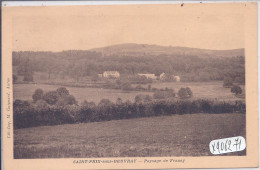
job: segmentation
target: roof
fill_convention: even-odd
[[[115,74],[120,73],[117,71],[104,71],[104,73]]]

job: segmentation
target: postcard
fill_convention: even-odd
[[[258,132],[258,73],[257,56],[258,52],[257,35],[257,2],[223,2],[221,3],[180,3],[158,4],[63,5],[47,6],[2,6],[2,114],[3,166],[5,170],[62,169],[157,169],[190,168],[230,168],[259,167]]]

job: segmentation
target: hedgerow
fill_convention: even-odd
[[[166,115],[182,114],[203,113],[207,114],[230,113],[245,113],[246,109],[245,101],[224,101],[200,99],[191,100],[166,99],[147,101],[146,100],[139,102],[120,102],[114,103],[104,98],[97,106],[95,103],[86,101],[79,105],[75,104],[69,105],[51,105],[43,100],[38,100],[37,102],[33,102],[18,100],[15,101],[13,106],[14,112],[14,129],[46,125],[54,125],[70,123],[91,122],[125,119]]]

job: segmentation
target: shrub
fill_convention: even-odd
[[[164,115],[182,114],[201,113],[209,114],[214,113],[245,113],[246,109],[245,101],[233,101],[225,102],[227,101],[206,100],[202,99],[194,100],[179,100],[175,99],[159,100],[151,100],[150,95],[140,95],[141,102],[132,103],[128,101],[116,104],[107,99],[102,99],[98,105],[92,102],[84,101],[81,106],[75,105],[64,105],[60,106],[56,105],[50,105],[44,100],[39,100],[35,103],[31,103],[27,101],[15,100],[13,104],[14,108],[14,128],[21,128],[45,125],[54,125],[67,123],[88,122],[102,121],[119,119],[123,119]]]
[[[39,100],[43,99],[43,97],[44,93],[42,89],[36,89],[33,95],[32,96],[33,101],[35,102]]]
[[[60,87],[56,90],[58,95],[62,97],[62,96],[66,96],[69,95],[69,91],[64,87]]]
[[[37,100],[35,104],[36,109],[41,110],[47,110],[48,106],[48,103],[45,101],[41,99],[39,100]]]
[[[99,102],[98,106],[107,106],[113,104],[109,99],[103,99]]]
[[[190,98],[191,97],[193,96],[193,93],[189,87],[186,87],[186,90]]]
[[[56,103],[57,107],[58,106],[73,105],[78,103],[77,102],[74,96],[70,95],[65,96],[59,97],[57,102]]]
[[[186,98],[190,98],[194,95],[193,94],[190,88],[188,87],[186,88],[181,88],[178,92],[178,96],[183,99]]]
[[[231,89],[231,92],[237,94],[241,94],[242,92],[242,91],[241,87],[237,85],[233,85]]]
[[[47,103],[51,105],[55,105],[58,100],[59,96],[57,92],[58,91],[50,91],[46,93],[45,93],[43,97],[43,98]]]

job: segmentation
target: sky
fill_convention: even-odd
[[[12,10],[13,14],[12,27],[12,42],[14,51],[52,51],[75,50],[84,50],[118,44],[127,43],[150,44],[169,46],[182,46],[196,48],[222,50],[229,49],[244,48],[244,28],[243,5],[227,5],[197,4],[193,5],[189,4],[182,6],[174,4],[175,5],[132,5],[128,6],[124,5],[110,6],[112,5],[102,6],[82,6],[60,7],[26,7]]]

